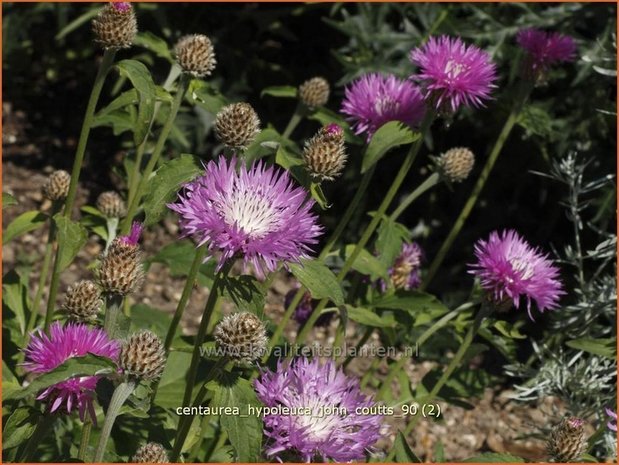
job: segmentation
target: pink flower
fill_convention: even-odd
[[[453,38],[446,36],[430,37],[427,43],[423,46],[412,50],[410,54],[411,61],[420,68],[419,73],[413,76],[415,80],[419,81],[426,92],[426,100],[431,100],[438,110],[455,112],[461,105],[477,107],[483,106],[483,100],[489,99],[491,90],[496,87],[494,83],[496,79],[496,69],[488,54],[475,46],[467,45],[459,38]]]
[[[132,7],[130,2],[118,2],[112,1],[114,2],[111,2],[112,7],[117,11],[121,13],[125,13],[131,10]]]
[[[120,343],[115,340],[110,340],[104,330],[99,328],[90,328],[84,324],[67,323],[63,328],[60,322],[53,322],[49,329],[49,336],[40,330],[32,334],[30,342],[24,352],[26,357],[23,365],[26,371],[34,373],[46,373],[56,368],[70,358],[84,356],[90,353],[96,355],[106,357],[116,361],[120,351]],[[61,409],[70,414],[74,408],[78,409],[80,418],[83,422],[87,412],[96,424],[96,419],[93,405],[94,391],[100,376],[86,376],[73,378],[51,386],[44,390],[38,395],[37,400],[47,399],[51,413]]]
[[[606,414],[610,417],[611,417],[610,421],[608,421],[607,426],[610,430],[617,432],[617,414],[612,410],[608,408],[605,408]]]
[[[576,53],[576,44],[572,38],[555,32],[547,32],[536,29],[525,29],[518,32],[516,40],[519,46],[523,48],[527,53],[527,60],[525,63],[525,74],[533,78],[537,78],[552,65],[559,62],[570,61],[574,60]]]
[[[531,320],[531,301],[535,301],[540,311],[557,308],[559,297],[564,294],[563,286],[559,278],[559,270],[546,255],[542,254],[538,249],[532,247],[512,229],[499,233],[493,231],[487,241],[479,240],[475,246],[475,254],[478,260],[475,264],[470,265],[470,273],[478,277],[483,288],[490,292],[496,302],[500,302],[507,298],[511,299],[516,307],[519,307],[521,295],[527,299],[527,310]]]
[[[138,222],[133,222],[131,229],[130,234],[126,236],[120,236],[119,240],[126,245],[133,245],[133,246],[137,245],[142,234],[144,228],[142,224]]]
[[[400,79],[392,75],[385,76],[380,74],[368,74],[354,81],[350,86],[345,89],[345,97],[342,105],[341,112],[349,116],[348,120],[353,123],[353,128],[356,134],[365,133],[368,141],[381,126],[391,121],[399,121],[411,127],[419,125],[425,113],[425,106],[423,98],[417,86],[408,81]]]

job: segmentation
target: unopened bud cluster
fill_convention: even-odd
[[[132,377],[147,381],[157,380],[161,377],[166,363],[166,358],[164,346],[160,338],[155,334],[148,330],[143,330],[132,335],[122,346],[119,362],[124,373]]]
[[[124,296],[134,291],[141,283],[143,278],[142,254],[138,242],[142,229],[141,225],[134,223],[130,235],[115,238],[111,244],[106,254],[102,259],[98,272],[98,278],[99,284],[105,293]]]
[[[169,459],[168,455],[166,451],[162,445],[157,443],[152,442],[143,445],[138,449],[132,459],[132,462],[137,463],[169,463]]]
[[[113,191],[108,191],[100,194],[97,199],[96,204],[97,208],[108,218],[123,218],[126,214],[126,206],[124,201],[118,193]]]
[[[453,183],[463,182],[468,177],[472,170],[475,162],[475,157],[472,151],[467,148],[461,147],[457,147],[449,150],[443,154],[438,158],[437,164],[440,174]]]
[[[63,170],[56,170],[50,174],[42,188],[44,196],[50,200],[55,201],[65,199],[68,195],[71,178],[69,173]]]
[[[551,431],[550,437],[547,443],[547,451],[550,458],[553,462],[559,462],[563,463],[578,462],[587,449],[588,442],[586,436],[584,428],[584,420],[573,417],[565,418]]]
[[[82,280],[69,287],[62,305],[62,308],[67,315],[74,320],[86,322],[93,320],[96,316],[103,302],[100,288],[93,281],[87,280]]]
[[[344,132],[342,128],[336,124],[330,124],[320,129],[312,138],[306,141],[303,152],[303,157],[307,171],[312,177],[321,181],[326,180],[332,180],[340,175],[347,161],[347,156],[344,143]]]
[[[92,29],[95,37],[95,41],[105,49],[114,49],[127,48],[131,46],[138,31],[136,18],[132,7],[129,2],[112,2],[101,10],[97,16],[92,22]]]
[[[314,108],[324,106],[328,101],[330,91],[330,87],[328,81],[321,77],[314,77],[301,84],[298,89],[298,99],[309,108]]]
[[[216,327],[214,331],[214,336],[217,348],[221,354],[240,364],[246,364],[250,363],[264,355],[267,345],[268,340],[266,330],[262,321],[254,314],[246,312],[232,314],[225,317]]]
[[[195,77],[202,77],[210,75],[215,67],[216,63],[214,48],[210,40],[207,36],[199,34],[183,36],[177,43],[175,47],[175,54],[177,62],[184,72],[190,74]]]
[[[235,149],[244,149],[252,143],[260,132],[260,121],[258,116],[250,104],[242,102],[232,104],[225,106],[217,113],[214,126],[216,138],[226,146]]]

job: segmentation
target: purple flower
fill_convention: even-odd
[[[130,234],[126,236],[120,236],[119,240],[126,245],[133,245],[133,246],[137,245],[142,234],[144,228],[142,224],[138,222],[133,222],[131,229]]]
[[[110,340],[104,330],[99,328],[90,328],[84,324],[67,323],[63,328],[60,322],[55,322],[50,325],[49,336],[40,330],[32,333],[30,342],[25,350],[25,361],[23,365],[26,371],[34,373],[46,373],[56,368],[70,358],[84,356],[89,353],[109,358],[116,361],[120,351],[120,343],[115,340]],[[51,386],[44,390],[38,395],[37,400],[47,399],[52,413],[61,409],[67,413],[71,413],[74,408],[78,408],[80,418],[83,422],[87,412],[96,424],[96,418],[93,405],[94,393],[99,377],[98,375],[72,378]]]
[[[403,243],[400,254],[396,258],[393,266],[389,270],[389,274],[392,282],[395,289],[409,290],[417,288],[421,283],[420,272],[420,267],[423,256],[423,251],[417,243]],[[386,289],[385,283],[381,282],[383,293]]]
[[[264,415],[265,433],[270,440],[266,450],[266,456],[281,459],[283,455],[307,462],[318,461],[350,462],[364,460],[366,451],[378,440],[383,416],[374,413],[378,406],[360,391],[358,380],[347,377],[331,360],[322,365],[315,359],[311,361],[301,357],[290,364],[278,363],[277,372],[264,371],[254,385],[259,399],[269,408],[290,410]],[[332,409],[329,413],[325,409]]]
[[[227,261],[237,256],[243,258],[245,265],[252,263],[260,276],[276,269],[278,262],[297,262],[306,256],[322,231],[322,227],[317,224],[317,217],[309,211],[315,202],[307,199],[307,193],[304,189],[294,186],[287,172],[264,166],[262,162],[254,163],[249,169],[242,165],[238,173],[235,169],[238,160],[233,157],[229,163],[221,155],[218,160],[209,162],[206,166],[204,175],[185,185],[176,204],[169,204],[168,207],[180,215],[180,226],[183,237],[194,236],[201,245],[207,242],[210,252],[221,251],[218,269]]]
[[[536,29],[525,29],[518,32],[516,40],[519,46],[523,48],[527,53],[527,60],[525,63],[525,72],[529,77],[537,78],[543,73],[552,65],[558,62],[575,60],[576,52],[576,44],[572,38],[555,32],[547,32]]]
[[[296,322],[302,325],[307,321],[314,310],[311,295],[308,291],[305,291],[299,303],[296,308],[293,316]],[[330,322],[334,314],[332,311],[328,313],[324,313],[319,316],[315,323],[316,326],[327,326]],[[297,285],[286,294],[284,304],[286,308],[291,304],[300,286],[297,282]]]
[[[611,431],[617,432],[617,414],[612,410],[608,408],[605,408],[606,414],[610,417],[611,417],[609,422],[608,420],[607,426]]]
[[[513,230],[507,230],[500,234],[496,231],[491,233],[488,241],[479,240],[475,246],[475,252],[478,262],[471,265],[470,273],[480,278],[482,287],[491,293],[496,302],[500,302],[507,298],[511,299],[517,308],[520,303],[520,296],[526,297],[528,314],[533,319],[531,315],[531,301],[534,299],[540,311],[557,308],[559,297],[564,294],[563,286],[559,278],[559,269],[553,265],[552,261],[538,249],[531,246]]]
[[[412,77],[419,81],[426,92],[426,98],[432,101],[439,111],[450,110],[454,112],[462,105],[478,107],[483,105],[483,100],[489,99],[491,90],[495,87],[494,82],[496,78],[496,68],[487,53],[472,45],[467,45],[459,38],[453,38],[446,36],[430,37],[427,43],[423,46],[412,50],[410,54],[411,61],[420,68],[420,72]]]
[[[411,127],[417,126],[423,118],[425,111],[424,100],[417,86],[407,80],[403,80],[391,75],[386,76],[379,74],[368,74],[354,81],[350,86],[345,89],[345,97],[342,105],[341,112],[349,116],[348,120],[354,124],[353,128],[356,134],[366,133],[368,142],[379,127],[390,121],[399,121]]]
[[[124,13],[128,12],[132,8],[130,2],[118,2],[114,1],[110,3],[114,9],[119,12]]]

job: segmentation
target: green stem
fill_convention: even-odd
[[[298,102],[298,104],[282,135],[283,138],[289,138],[294,130],[302,120],[304,115],[304,109],[302,104]]]
[[[43,414],[39,419],[32,435],[26,444],[21,457],[20,462],[31,462],[34,455],[38,447],[43,439],[47,434],[57,417],[55,414]]]
[[[472,325],[469,329],[461,345],[446,369],[427,396],[423,399],[425,403],[429,403],[433,401],[441,389],[449,379],[462,360],[479,329],[484,318],[490,314],[490,309],[483,305],[478,312]],[[418,421],[421,415],[416,415],[407,425],[403,433],[405,437],[409,435]],[[395,454],[395,449],[392,450],[384,461],[387,462],[393,461]]]
[[[121,234],[128,234],[134,217],[144,194],[145,189],[150,177],[158,162],[164,147],[185,94],[188,88],[190,80],[190,76],[184,73],[180,79],[175,97],[170,107],[170,111],[162,129],[152,154],[141,176],[133,197],[129,205],[127,213],[121,228]]]
[[[425,290],[435,275],[467,219],[472,211],[502,149],[518,119],[522,108],[528,97],[532,88],[530,84],[523,83],[518,93],[511,111],[496,141],[477,181],[472,192],[453,225],[451,230],[435,256],[432,262],[428,272],[420,287],[420,290]]]
[[[94,82],[89,99],[83,121],[80,135],[73,164],[68,194],[65,203],[63,215],[68,218],[71,218],[73,206],[75,201],[78,183],[84,159],[87,142],[92,125],[97,104],[106,77],[113,64],[116,52],[113,48],[105,51]],[[49,292],[44,329],[47,330],[53,314],[60,280],[60,275],[59,248],[57,248],[54,261],[52,276]]]
[[[101,431],[98,445],[92,462],[102,462],[106,446],[110,436],[113,425],[121,409],[125,402],[132,393],[136,386],[134,381],[127,381],[118,385],[115,390],[110,401],[105,417],[104,423]]]
[[[122,306],[123,300],[123,296],[116,294],[107,294],[106,297],[106,309],[104,321],[104,329],[108,336],[113,339],[116,332],[117,320],[119,314]]]
[[[106,220],[107,234],[107,238],[105,247],[104,252],[106,254],[111,244],[116,237],[119,220],[116,216],[111,218],[107,218]]]
[[[361,338],[355,346],[354,353],[357,354],[370,337],[373,332],[375,328],[371,327],[368,327]],[[348,365],[354,358],[353,354],[349,354],[346,358],[342,365],[343,368],[346,368]]]
[[[347,259],[337,276],[338,281],[342,281],[366,245],[382,219],[401,185],[411,168],[415,160],[423,141],[423,137],[421,137],[414,142],[405,158],[403,163],[378,209],[363,234],[352,253]],[[304,342],[319,316],[321,311],[325,308],[330,299],[327,298],[320,301],[318,305],[304,325],[297,337],[296,343],[301,344]],[[430,127],[434,115],[429,112],[424,121],[421,133],[425,134],[426,130]]]
[[[407,196],[390,216],[391,221],[396,221],[401,214],[421,195],[434,186],[440,181],[440,175],[436,172],[432,174],[421,184],[412,192]]]
[[[367,386],[368,382],[373,378],[373,374],[376,369],[379,365],[381,361],[381,358],[376,357],[372,362],[369,368],[366,372],[361,379],[360,384],[360,388],[363,389]]]
[[[89,444],[91,430],[92,428],[92,422],[90,418],[86,418],[83,424],[82,432],[81,436],[80,445],[77,458],[83,462],[85,461],[86,452]]]

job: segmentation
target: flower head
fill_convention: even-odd
[[[107,252],[102,259],[98,271],[98,282],[104,292],[110,294],[126,295],[134,291],[142,282],[144,275],[142,260],[142,253],[138,244],[141,235],[143,230],[143,225],[137,222],[133,222],[129,235],[116,237],[112,242]]]
[[[410,60],[420,68],[419,73],[412,77],[420,82],[426,93],[426,99],[431,99],[438,110],[445,110],[454,112],[462,105],[477,107],[482,106],[484,100],[489,99],[491,90],[495,87],[496,69],[487,53],[472,45],[467,45],[459,38],[453,38],[446,36],[430,37],[427,43],[423,46],[412,50],[410,54]]]
[[[137,246],[140,238],[143,232],[144,228],[143,224],[137,222],[133,222],[131,227],[130,234],[125,236],[120,236],[119,240],[125,245]]]
[[[551,260],[538,249],[532,247],[513,230],[508,230],[501,233],[492,232],[488,240],[479,240],[475,246],[475,254],[478,259],[477,263],[471,265],[470,273],[480,278],[482,287],[491,293],[495,301],[500,302],[507,298],[511,299],[517,308],[520,303],[520,297],[524,296],[527,300],[527,310],[531,319],[531,301],[535,301],[540,311],[557,308],[559,297],[564,294],[563,286],[559,278],[559,269],[553,264]]]
[[[420,91],[416,85],[409,81],[400,79],[392,75],[385,76],[380,74],[368,74],[358,79],[345,89],[345,98],[342,104],[341,112],[349,116],[356,134],[366,133],[368,141],[383,124],[392,121],[399,121],[411,127],[417,126],[423,118],[425,111],[424,101]]]
[[[289,364],[279,363],[276,372],[265,371],[255,383],[258,398],[269,408],[289,408],[289,414],[269,414],[264,417],[265,433],[271,441],[265,453],[270,457],[280,457],[284,454],[294,454],[302,461],[331,461],[340,462],[359,461],[364,459],[366,451],[378,440],[383,416],[371,413],[371,409],[376,406],[372,399],[364,395],[360,390],[358,380],[348,377],[330,361],[323,365],[316,359],[310,361],[302,357]],[[362,409],[367,410],[366,414],[360,413]]]
[[[53,201],[62,200],[66,198],[68,194],[70,185],[71,177],[69,173],[63,170],[56,170],[50,174],[43,186],[43,193],[45,197]]]
[[[111,2],[100,10],[97,16],[92,20],[92,29],[97,43],[105,49],[114,49],[127,48],[131,46],[138,31],[136,18],[131,3],[127,2]]]
[[[260,121],[258,115],[250,104],[242,102],[228,105],[220,109],[216,116],[214,126],[215,134],[218,140],[228,147],[235,149],[245,150],[252,143],[260,132]]]
[[[530,28],[519,31],[516,38],[518,45],[526,51],[528,56],[525,65],[525,74],[533,78],[538,78],[542,74],[552,65],[559,62],[575,60],[576,52],[576,44],[572,38],[559,33],[542,31],[537,29]]]
[[[267,351],[268,338],[264,324],[257,316],[249,312],[239,312],[227,316],[216,326],[213,334],[217,347],[222,355],[228,357],[238,364],[249,364],[262,357]]]
[[[400,253],[395,260],[393,267],[389,268],[389,273],[392,282],[395,289],[409,290],[417,288],[421,283],[420,272],[420,267],[423,256],[423,251],[417,243],[404,243]]]
[[[587,439],[584,427],[585,421],[579,418],[571,417],[563,419],[559,424],[554,427],[547,442],[547,451],[550,457],[554,462],[569,463],[578,462],[587,448]]]
[[[211,41],[207,36],[200,34],[194,34],[181,37],[175,46],[174,51],[177,62],[183,71],[197,78],[201,78],[210,75],[214,69],[217,62],[215,56],[214,48]]]
[[[110,340],[104,330],[99,328],[91,328],[84,324],[69,323],[64,326],[59,322],[55,322],[50,325],[49,336],[40,330],[32,333],[30,342],[24,351],[25,355],[25,361],[23,365],[26,371],[39,374],[49,372],[71,358],[84,356],[89,353],[109,358],[116,361],[120,351],[120,345],[118,341]],[[85,376],[72,378],[53,385],[43,390],[38,396],[38,400],[46,399],[51,412],[62,411],[70,414],[76,407],[83,422],[87,412],[95,423],[96,421],[93,404],[94,392],[100,376]]]
[[[608,408],[605,409],[607,415],[611,418],[610,419],[607,424],[607,427],[611,430],[616,432],[617,430],[617,414],[612,410]]]
[[[164,370],[167,359],[163,342],[156,334],[148,330],[142,330],[131,335],[122,345],[119,360],[119,364],[125,374],[131,377],[148,381],[156,380],[160,378]]]
[[[300,101],[309,108],[314,108],[324,106],[328,101],[330,90],[329,82],[325,79],[321,77],[314,77],[300,84],[298,91],[298,96]]]
[[[180,215],[180,225],[183,236],[193,236],[202,244],[207,243],[212,252],[221,252],[218,268],[235,256],[241,256],[246,264],[253,264],[258,274],[263,277],[266,272],[275,270],[278,262],[298,262],[300,258],[306,257],[311,245],[316,243],[322,229],[317,223],[317,217],[309,211],[315,202],[306,199],[307,194],[304,189],[294,186],[288,174],[272,167],[266,167],[262,162],[254,163],[249,169],[242,165],[238,173],[235,169],[237,162],[235,157],[229,162],[221,155],[218,160],[209,162],[203,176],[185,185],[179,196],[179,203],[167,205]]]
[[[322,127],[312,138],[305,142],[303,153],[303,158],[306,169],[312,178],[320,181],[327,180],[333,180],[340,175],[347,161],[347,156],[344,141],[344,131],[339,125],[332,123]]]

